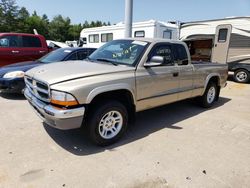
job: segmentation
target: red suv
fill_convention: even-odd
[[[12,64],[18,62],[26,61],[30,61],[38,59],[48,53],[49,51],[45,38],[41,35],[30,34],[14,33],[0,33],[0,67],[6,65]]]

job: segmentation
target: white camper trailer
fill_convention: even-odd
[[[109,26],[105,26],[93,28],[87,28],[82,30],[80,34],[80,40],[82,41],[83,45],[84,46],[97,48],[101,46],[105,43],[112,40],[124,38],[124,31],[125,33],[124,23],[117,23],[119,24]],[[179,35],[178,30],[178,26],[175,24],[157,21],[153,20],[148,20],[150,21],[141,22],[137,22],[133,23],[132,28],[132,37],[137,37],[156,38],[177,39],[178,39]]]
[[[192,60],[196,60],[209,61],[221,63],[228,63],[229,71],[234,71],[234,77],[235,81],[240,82],[248,82],[250,79],[250,17],[231,17],[229,18],[212,20],[189,22],[181,25],[180,34],[180,39],[184,41],[188,44],[190,51]]]

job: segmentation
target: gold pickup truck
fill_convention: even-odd
[[[207,62],[191,62],[189,52],[185,43],[178,41],[171,40],[138,38],[134,39],[127,39],[115,40],[107,43],[97,50],[84,61],[80,61],[55,63],[48,65],[40,66],[27,72],[25,78],[26,88],[24,93],[26,97],[31,105],[46,124],[55,128],[62,129],[73,129],[83,127],[93,141],[99,145],[106,145],[111,144],[118,140],[126,130],[129,120],[133,119],[136,112],[182,100],[189,98],[197,98],[202,106],[207,107],[211,107],[219,98],[220,89],[225,87],[228,75],[227,70],[227,65]]]

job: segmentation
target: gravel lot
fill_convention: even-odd
[[[220,188],[229,187],[238,188],[249,187],[250,181],[250,84],[239,84],[229,81],[227,87],[222,90],[220,100],[213,109],[205,110],[197,106],[191,101],[184,101],[147,111],[139,113],[136,124],[131,126],[123,139],[117,144],[104,148],[96,147],[83,137],[79,130],[69,131],[59,131],[42,124],[42,123],[22,96],[10,95],[0,95],[0,188],[17,187],[33,188],[60,187],[100,187],[104,188],[123,187],[134,187],[138,188],[161,187],[177,188],[194,187],[213,187]]]

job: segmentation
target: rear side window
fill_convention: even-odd
[[[164,59],[164,64],[167,65],[173,65],[172,52],[171,45],[165,44],[167,45],[163,44],[161,45],[159,45],[155,47],[154,48],[151,52],[148,60],[149,60],[154,56],[162,56]]]
[[[20,42],[19,41],[18,36],[4,36],[0,38],[0,47],[7,47],[5,48],[10,47],[19,47]]]
[[[228,29],[224,28],[219,30],[218,42],[224,42],[228,39],[227,38]]]
[[[67,61],[70,60],[78,60],[77,53],[74,53],[70,55],[67,59]]]
[[[40,47],[42,46],[41,43],[40,39],[37,37],[27,36],[23,36],[22,39],[22,47]]]
[[[88,55],[88,52],[86,51],[79,51],[78,53],[77,51],[78,57],[78,59],[81,60],[86,59]]]
[[[173,45],[174,49],[174,54],[173,52],[174,57],[174,61],[179,65],[187,65],[188,63],[188,57],[186,49],[184,46],[185,45],[179,44],[175,44]]]

